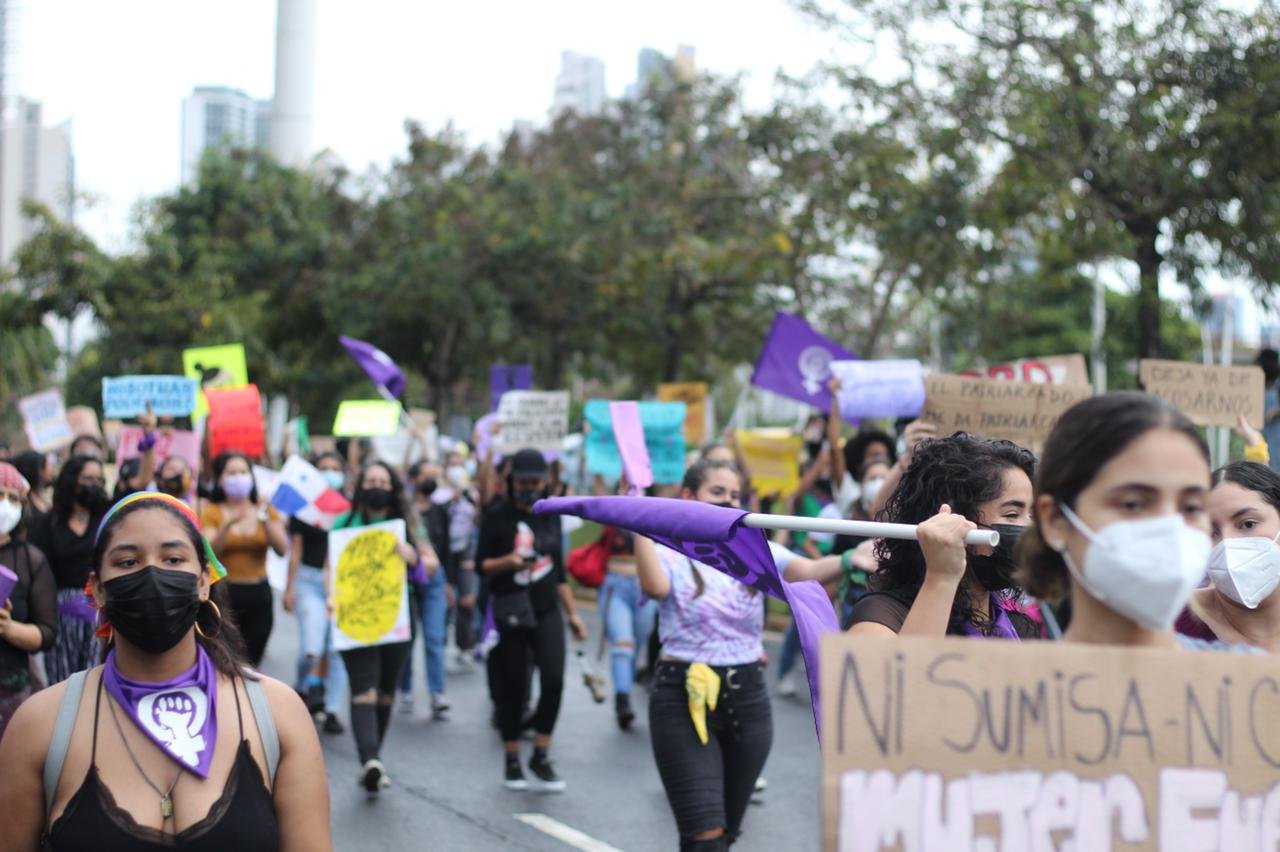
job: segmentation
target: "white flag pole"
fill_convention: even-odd
[[[748,513],[741,519],[744,526],[761,529],[779,529],[820,533],[846,534],[866,538],[887,538],[905,540],[917,540],[917,525],[824,518],[752,513]],[[965,544],[994,546],[998,544],[1000,536],[995,530],[979,529],[967,533]]]

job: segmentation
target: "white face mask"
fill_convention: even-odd
[[[16,504],[7,499],[0,499],[0,534],[8,535],[17,526],[21,519],[23,510],[21,504]]]
[[[1280,551],[1275,538],[1253,537],[1223,539],[1211,550],[1208,566],[1208,573],[1216,589],[1231,600],[1253,610],[1280,585]]]
[[[1211,543],[1208,534],[1189,526],[1179,514],[1147,519],[1115,522],[1096,532],[1089,529],[1069,507],[1059,505],[1063,514],[1090,542],[1085,554],[1083,572],[1076,567],[1065,547],[1061,554],[1074,579],[1092,596],[1109,608],[1139,625],[1152,630],[1168,630],[1205,574]]]
[[[861,501],[864,507],[869,509],[874,504],[876,499],[884,484],[885,480],[881,477],[867,480],[861,487]]]

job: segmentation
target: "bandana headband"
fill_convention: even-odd
[[[145,491],[134,493],[118,501],[107,511],[99,525],[94,541],[95,547],[110,519],[126,506],[145,500],[159,500],[178,510],[195,528],[200,537],[212,575],[211,583],[215,583],[226,577],[226,570],[215,554],[210,542],[203,534],[199,519],[193,510],[183,501],[168,494],[158,492]]]

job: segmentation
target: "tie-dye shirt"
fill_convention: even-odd
[[[687,662],[700,662],[712,665],[740,665],[758,661],[763,657],[764,598],[744,584],[706,565],[662,545],[655,545],[659,561],[670,579],[671,589],[667,597],[660,601],[659,630],[663,656]],[[782,571],[791,554],[783,548],[773,546],[775,562]],[[704,592],[696,597],[695,569],[703,580]]]

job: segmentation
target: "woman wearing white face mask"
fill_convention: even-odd
[[[1173,647],[1179,641],[1171,627],[1204,574],[1212,545],[1208,533],[1209,454],[1206,445],[1190,421],[1168,403],[1143,393],[1123,392],[1091,398],[1067,410],[1051,433],[1038,466],[1035,491],[1035,526],[1024,535],[1019,553],[1022,583],[1029,594],[1054,602],[1070,593],[1071,621],[1064,635],[1065,641]]]
[[[1238,460],[1213,473],[1214,486],[1207,501],[1214,545],[1209,557],[1208,572],[1213,586],[1196,590],[1174,626],[1180,634],[1211,641],[1216,640],[1247,644],[1271,652],[1280,652],[1280,566],[1280,485],[1280,476],[1264,464]]]

